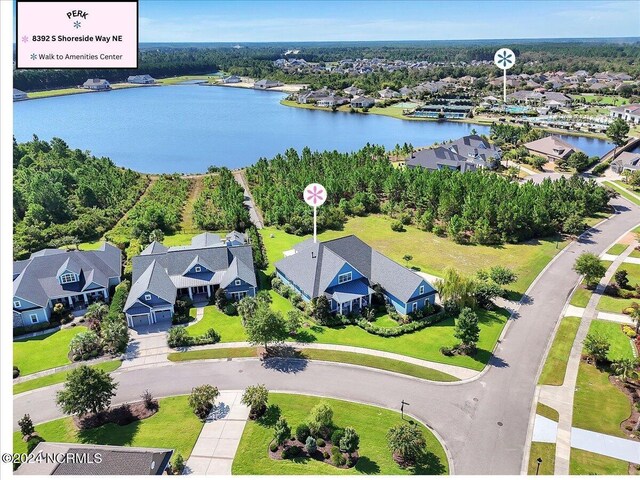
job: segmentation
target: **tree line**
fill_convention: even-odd
[[[250,224],[249,214],[244,204],[244,190],[236,181],[231,171],[224,166],[215,174],[209,174],[203,178],[203,189],[194,204],[193,219],[196,226],[204,230],[231,230],[244,231]]]
[[[14,187],[13,194],[14,258],[19,259],[47,246],[61,246],[98,238],[111,228],[135,203],[148,184],[148,178],[132,170],[118,167],[108,158],[92,156],[89,152],[71,148],[62,140],[54,137],[49,143],[34,136],[32,141],[18,144],[14,138],[13,149]]]
[[[594,182],[576,176],[556,181],[546,180],[540,184],[511,182],[503,176],[487,171],[464,173],[449,170],[397,169],[388,161],[388,154],[382,146],[368,145],[358,151],[346,154],[335,151],[313,152],[307,147],[300,154],[292,148],[270,160],[263,158],[246,170],[255,200],[263,212],[266,224],[282,226],[288,232],[303,235],[313,230],[312,210],[301,200],[304,186],[313,182],[323,183],[328,193],[327,201],[318,211],[318,229],[340,229],[349,215],[363,215],[380,211],[395,218],[392,228],[402,231],[404,225],[413,223],[423,229],[442,235],[448,235],[456,241],[483,244],[499,244],[505,242],[519,242],[552,235],[560,232],[575,233],[583,224],[586,216],[606,209],[609,198],[607,191]]]

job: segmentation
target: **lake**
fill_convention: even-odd
[[[269,158],[291,147],[300,150],[307,145],[314,150],[354,151],[369,143],[381,144],[388,148],[407,142],[419,147],[464,136],[474,129],[480,134],[489,132],[489,127],[463,123],[405,121],[383,116],[307,110],[279,105],[284,93],[235,88],[177,85],[173,86],[131,88],[104,92],[45,98],[14,103],[14,135],[19,142],[31,140],[33,134],[46,141],[59,136],[72,147],[91,151],[94,155],[110,157],[116,164],[147,173],[204,172],[210,164],[235,168],[250,165],[261,157]],[[613,147],[605,141],[584,137],[569,136],[564,138],[590,155],[602,155]]]

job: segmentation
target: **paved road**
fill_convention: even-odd
[[[620,236],[640,222],[640,208],[621,198],[613,201],[620,211],[598,228],[590,231],[556,257],[528,292],[530,300],[521,306],[509,323],[505,336],[497,347],[489,368],[475,380],[464,383],[438,385],[382,371],[328,363],[276,359],[266,365],[255,359],[241,359],[233,361],[212,361],[148,367],[138,370],[128,370],[115,375],[120,384],[115,402],[134,401],[146,388],[158,396],[185,394],[194,386],[206,382],[226,390],[241,389],[250,384],[264,383],[272,390],[295,391],[365,402],[396,409],[403,398],[410,403],[406,410],[437,431],[444,440],[453,459],[454,472],[460,474],[519,474],[524,454],[531,404],[535,389],[537,373],[550,338],[571,290],[578,280],[578,275],[571,270],[576,257],[583,251],[602,252]],[[15,396],[14,421],[28,412],[36,423],[62,416],[54,403],[55,392],[59,385]]]
[[[244,205],[248,208],[250,216],[251,221],[258,229],[262,229],[264,226],[264,222],[261,214],[257,208],[254,201],[253,197],[248,187],[245,175],[243,170],[235,170],[233,174],[236,180],[241,186],[244,190]]]

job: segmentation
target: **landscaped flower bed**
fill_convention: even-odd
[[[354,467],[358,460],[359,456],[357,451],[351,454],[343,452],[329,440],[319,439],[316,440],[317,447],[313,453],[309,453],[306,449],[306,444],[296,439],[286,441],[284,445],[280,446],[274,443],[271,444],[269,450],[269,457],[275,460],[291,460],[303,458],[307,458],[326,463],[335,467],[346,469]]]

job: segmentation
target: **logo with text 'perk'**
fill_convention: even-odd
[[[81,10],[72,10],[65,13],[68,19],[73,21],[73,27],[76,29],[81,28],[82,24],[81,20],[87,20],[89,13],[85,11]]]

